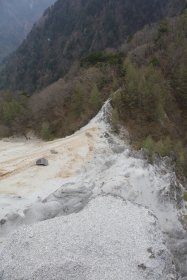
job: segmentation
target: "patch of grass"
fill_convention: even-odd
[[[187,200],[187,192],[184,192],[183,198],[186,202]]]

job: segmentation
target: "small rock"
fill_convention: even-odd
[[[4,225],[6,223],[6,219],[1,219],[0,221],[0,225]]]
[[[142,263],[143,264],[138,265],[138,268],[140,268],[144,270],[146,270],[147,267]]]
[[[125,149],[125,147],[123,146],[119,146],[115,145],[117,146],[112,147],[112,151],[117,154],[123,153]]]
[[[106,132],[105,131],[104,136],[105,138],[109,138],[111,136]]]
[[[48,166],[48,161],[44,158],[40,158],[42,159],[38,159],[36,162],[36,165],[41,166]]]
[[[59,153],[55,150],[50,150],[51,154],[57,154]]]
[[[152,248],[151,247],[147,249],[148,253],[150,253],[149,259],[150,258],[155,258],[155,255]]]

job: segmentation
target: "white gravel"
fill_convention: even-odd
[[[172,269],[172,260],[163,242],[161,233],[157,226],[155,217],[145,208],[122,200],[111,196],[98,197],[90,202],[81,212],[64,217],[57,218],[38,223],[31,226],[20,227],[4,245],[0,255],[0,279],[3,280],[53,280],[69,280],[74,279],[84,280],[88,279],[101,280],[119,280],[142,280],[146,279],[153,280],[160,280],[173,279],[169,270]]]
[[[34,145],[33,149],[27,148],[28,154],[19,157],[16,151],[12,162],[0,160],[2,179],[0,185],[0,219],[4,218],[0,226],[0,271],[0,280],[36,280],[43,279],[65,280],[78,279],[101,280],[105,279],[142,280],[171,280],[176,279],[172,266],[172,260],[163,241],[163,231],[167,242],[172,243],[176,266],[181,268],[183,279],[185,280],[187,255],[185,250],[178,250],[178,244],[185,248],[186,240],[183,236],[185,233],[179,218],[186,213],[186,209],[180,204],[181,188],[177,181],[174,173],[168,169],[164,162],[154,166],[147,163],[142,157],[141,153],[135,153],[130,149],[129,145],[111,132],[108,122],[110,109],[107,104],[88,125],[70,137],[43,144],[38,148]],[[44,168],[35,170],[36,166],[32,165],[39,153],[50,160],[49,170]],[[50,154],[51,147],[56,150],[59,154]],[[15,193],[12,198],[10,193],[12,186]],[[11,236],[11,232],[18,227],[18,231]],[[29,227],[20,227],[25,224],[34,224]],[[28,161],[28,165],[24,166],[24,158]],[[7,160],[7,152],[3,151],[4,156]],[[6,176],[6,171],[10,171]],[[171,244],[168,248],[172,248]],[[156,218],[150,212],[154,214]]]

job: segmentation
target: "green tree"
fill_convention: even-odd
[[[168,94],[168,86],[163,77],[160,70],[156,68],[151,65],[139,67],[135,64],[134,64],[128,59],[126,63],[125,90],[123,94],[123,101],[126,107],[132,111],[132,113],[135,108],[141,110],[151,118],[154,120],[163,120],[165,115],[165,105]]]
[[[52,137],[49,123],[45,121],[43,123],[42,121],[41,130],[41,137],[42,139],[47,141],[51,140]]]
[[[97,85],[94,85],[94,87],[92,89],[89,100],[89,104],[91,108],[94,112],[98,111],[101,107],[102,106],[102,102],[101,95],[97,87]]]
[[[123,101],[128,108],[133,109],[138,107],[136,106],[140,106],[141,102],[140,89],[139,91],[140,81],[140,71],[136,65],[132,63],[128,58],[125,63],[126,72],[125,81],[125,90],[123,96]]]
[[[71,97],[70,114],[71,114],[75,117],[80,117],[84,110],[84,98],[83,91],[80,84],[78,84],[75,89]]]
[[[142,104],[145,111],[146,112],[155,120],[163,120],[165,115],[165,105],[168,94],[169,93],[168,86],[164,78],[159,69],[155,68],[151,65],[142,69],[142,74],[140,77],[141,81],[140,92],[141,90],[142,100]]]
[[[175,84],[177,95],[178,93],[178,97],[181,101],[181,105],[183,106],[187,106],[187,47],[183,57],[183,62],[182,60],[181,65],[180,63],[176,72],[176,76],[175,80],[176,84]]]
[[[14,99],[10,100],[12,101],[5,101],[3,105],[3,118],[6,123],[10,124],[11,122],[12,121],[17,117],[23,112],[23,108],[22,104],[18,101]]]

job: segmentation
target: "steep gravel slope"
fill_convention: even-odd
[[[26,279],[76,279],[148,279],[152,280],[157,279],[169,280],[174,279],[186,280],[187,274],[186,268],[187,258],[186,244],[187,240],[187,235],[181,220],[185,218],[186,214],[185,204],[182,200],[182,187],[177,180],[175,174],[169,166],[168,159],[160,160],[154,165],[150,165],[144,158],[142,153],[132,151],[128,143],[128,135],[126,131],[122,131],[126,142],[112,132],[110,125],[110,104],[106,103],[98,115],[85,127],[70,137],[47,143],[40,143],[41,149],[28,149],[18,149],[11,163],[5,160],[8,152],[4,152],[5,158],[2,157],[2,167],[11,168],[18,166],[18,153],[21,158],[20,163],[25,162],[25,169],[21,168],[2,177],[0,201],[3,202],[4,214],[1,221],[0,236],[4,238],[1,244],[0,262],[1,280]],[[38,170],[34,163],[37,155],[43,155],[49,159],[49,166]],[[10,183],[18,182],[18,178],[23,179],[21,187],[16,186],[14,196],[7,192],[3,194]],[[20,228],[11,237],[10,234],[16,227]],[[58,154],[50,153],[51,148],[56,149]],[[35,187],[29,189],[29,183]],[[173,254],[173,261],[168,250]],[[23,194],[18,198],[15,194]],[[175,272],[175,266],[177,270],[177,276]],[[68,170],[67,174],[64,170]]]
[[[162,280],[171,279],[172,275],[172,259],[163,243],[162,236],[156,225],[155,217],[148,212],[145,208],[125,202],[118,198],[108,196],[94,199],[88,205],[82,212],[65,217],[39,223],[31,227],[20,228],[17,232],[13,234],[1,253],[0,275],[3,280],[33,279],[32,280],[50,279],[60,280],[64,279],[95,280],[101,279],[111,280],[115,279],[142,280],[146,279],[155,280]]]

